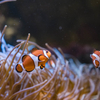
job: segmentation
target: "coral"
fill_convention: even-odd
[[[12,46],[6,43],[6,42],[3,35],[5,30],[6,30],[7,26],[5,24],[5,26],[1,34],[0,33],[0,37],[1,43],[0,41],[2,53],[1,51],[0,54],[0,100],[94,100],[94,98],[98,99],[99,100],[100,98],[99,93],[100,85],[100,81],[99,74],[100,74],[98,69],[95,70],[92,64],[87,64],[89,65],[83,64],[81,64],[77,59],[72,56],[64,54],[61,49],[62,48],[55,49],[57,48],[51,48],[46,42],[46,48],[44,48],[40,46],[34,42],[29,41],[30,35],[29,33],[28,36],[26,40],[18,40],[16,41],[20,43],[15,46]],[[48,62],[46,63],[46,67],[42,70],[37,66],[32,72],[28,73],[29,72],[17,73],[14,68],[16,64],[21,62],[21,58],[23,54],[27,54],[31,51],[28,50],[28,44],[29,44],[33,45],[39,49],[49,49],[52,53],[52,55]],[[67,58],[68,60],[65,59]]]

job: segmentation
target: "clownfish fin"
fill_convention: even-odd
[[[23,55],[22,58],[22,62],[24,62],[24,61],[27,56],[28,55]]]
[[[95,68],[98,68],[98,66],[95,66]]]
[[[33,48],[31,51],[31,53],[39,49],[36,48]]]
[[[18,63],[15,67],[15,70],[20,73],[23,71],[22,66],[19,64]]]
[[[43,67],[45,67],[45,63],[44,62]]]
[[[38,56],[39,63],[40,62],[42,62],[46,60],[46,57],[45,56],[41,54],[41,55]]]
[[[93,52],[97,51],[98,50],[94,49]]]
[[[100,61],[96,60],[95,61],[96,66],[99,66],[99,62]]]
[[[40,69],[43,69],[42,65],[41,67],[40,65]]]
[[[40,68],[41,69],[42,69],[46,66],[41,65]]]

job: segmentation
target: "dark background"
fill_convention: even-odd
[[[98,50],[100,50],[100,0],[17,0],[16,2],[12,2],[6,3],[0,5],[0,30],[2,30],[5,24],[8,26],[5,36],[6,41],[12,45],[17,45],[16,40],[19,39],[26,39],[28,33],[31,33],[31,37],[30,40],[35,42],[44,47],[45,47],[45,43],[47,43],[52,47],[57,47],[55,48],[61,47],[65,54],[66,53],[71,54],[78,58],[82,63],[90,63],[92,62],[89,56],[93,51],[94,48]]]

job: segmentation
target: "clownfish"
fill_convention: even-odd
[[[93,63],[96,68],[100,67],[100,51],[96,50],[94,50],[93,54],[90,54],[90,56],[92,59]]]
[[[31,53],[23,55],[22,58],[22,63],[18,64],[15,66],[15,70],[20,73],[24,70],[28,72],[30,72],[34,70],[36,66],[40,66],[40,69],[43,69],[45,66],[45,64],[49,59],[51,55],[51,52],[47,50],[39,50],[35,48],[34,47],[31,51]]]

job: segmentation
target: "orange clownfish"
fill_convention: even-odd
[[[39,50],[35,48],[33,48],[31,52],[31,54],[30,52],[27,56],[27,54],[22,56],[22,63],[16,65],[15,67],[16,71],[20,73],[24,70],[27,70],[25,71],[29,72],[33,71],[36,66],[40,66],[41,70],[42,69],[45,67],[45,63],[47,62],[51,55],[50,51],[46,50]]]
[[[90,54],[90,56],[92,59],[93,63],[96,68],[100,67],[100,51],[94,50],[94,53],[92,54]]]

